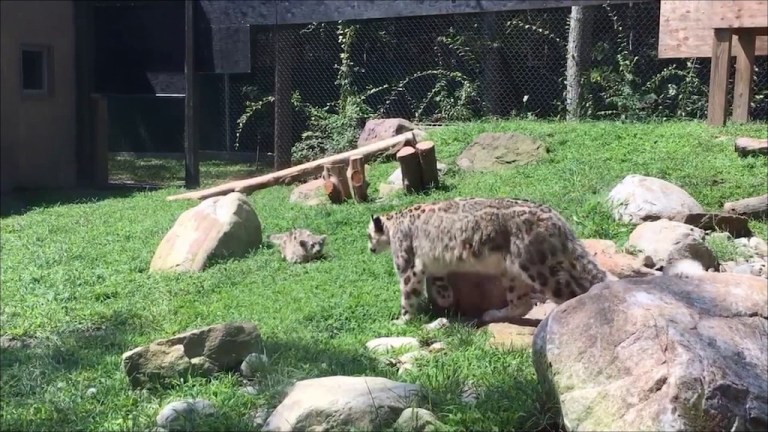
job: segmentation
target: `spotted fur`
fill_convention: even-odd
[[[318,258],[322,256],[327,235],[317,235],[305,229],[295,229],[290,231],[269,236],[269,241],[278,247],[284,259],[291,263],[305,263]]]
[[[443,281],[448,272],[480,272],[499,276],[507,294],[508,306],[504,309],[487,311],[483,316],[483,321],[496,321],[524,316],[534,307],[534,301],[546,297],[559,304],[586,292],[594,285],[607,280],[608,276],[591,257],[563,217],[550,207],[518,199],[461,198],[411,206],[392,213],[371,217],[368,232],[370,252],[375,253],[391,250],[401,289],[401,322],[412,318],[421,297],[425,278],[432,277],[441,303],[448,304],[453,300]]]

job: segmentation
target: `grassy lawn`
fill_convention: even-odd
[[[432,392],[433,410],[444,423],[458,430],[533,430],[546,424],[548,413],[537,389],[529,351],[508,352],[486,347],[487,334],[452,325],[434,337],[447,343],[449,350],[428,360],[403,377],[366,353],[364,343],[377,336],[423,335],[418,321],[404,328],[389,324],[399,310],[398,288],[390,256],[367,254],[365,230],[371,213],[388,211],[413,203],[457,196],[522,197],[552,205],[568,219],[582,238],[596,237],[625,242],[631,227],[614,222],[602,202],[618,180],[631,173],[662,177],[685,188],[707,209],[718,210],[725,201],[766,193],[766,158],[738,158],[726,137],[766,135],[765,123],[714,129],[697,122],[627,125],[615,123],[572,124],[520,121],[469,124],[430,131],[440,160],[450,164],[476,134],[488,131],[515,131],[541,138],[550,150],[541,162],[499,173],[464,173],[452,168],[443,179],[448,189],[425,196],[396,196],[383,203],[304,207],[287,202],[291,187],[272,187],[250,196],[267,235],[300,226],[329,236],[326,251],[330,259],[302,265],[290,265],[280,259],[278,250],[266,247],[243,259],[227,261],[196,275],[151,274],[146,271],[157,244],[181,212],[195,203],[165,201],[163,197],[181,191],[177,188],[61,205],[42,205],[26,213],[2,218],[2,309],[0,316],[3,333],[40,339],[35,349],[12,349],[1,353],[1,430],[148,430],[161,406],[177,398],[198,397],[210,399],[219,409],[217,430],[251,430],[247,414],[260,407],[274,407],[280,401],[280,390],[292,380],[331,375],[377,375],[421,384]],[[131,391],[120,368],[120,355],[131,348],[193,328],[233,320],[250,320],[259,324],[271,360],[269,374],[255,396],[241,393],[236,376],[221,375],[209,383],[199,379],[162,391]],[[460,402],[460,389],[468,380],[484,390],[474,407]],[[371,196],[395,167],[395,162],[372,166]],[[753,221],[750,226],[764,239],[768,234],[766,221]]]
[[[109,162],[109,178],[111,182],[122,183],[157,184],[157,185],[182,187],[184,183],[185,169],[184,160],[152,158],[152,157],[139,158],[123,157],[115,155],[110,155]],[[200,163],[200,171],[201,185],[205,187],[224,180],[251,177],[267,173],[269,169],[253,164],[216,161],[206,161]]]

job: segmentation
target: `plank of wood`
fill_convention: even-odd
[[[764,195],[747,198],[732,202],[725,203],[723,209],[725,213],[739,215],[751,218],[765,218],[768,214],[768,194]]]
[[[707,25],[712,28],[733,28],[768,27],[768,1],[764,0],[717,0],[715,1],[709,1],[709,12]]]
[[[413,133],[408,132],[356,149],[323,158],[269,174],[253,178],[235,181],[209,188],[166,197],[169,201],[185,199],[195,199],[200,200],[216,196],[225,195],[232,192],[238,192],[249,194],[257,190],[280,184],[288,184],[321,174],[323,170],[323,166],[328,164],[347,163],[350,157],[357,156],[369,158],[387,151],[392,148],[415,145]]]
[[[728,9],[729,1],[697,0],[661,0],[660,13],[658,51],[658,58],[708,58],[712,55],[711,48],[711,30],[717,26],[713,25],[711,17],[718,17],[713,12],[713,4],[718,10],[723,8]],[[765,1],[746,0],[737,2],[743,16],[748,13],[753,17],[763,16],[762,23],[757,27],[763,27],[767,31],[766,24],[768,20],[768,9]],[[764,33],[756,38],[755,50],[757,56],[768,55],[768,36]],[[739,24],[739,17],[733,17],[730,23]],[[736,42],[735,34],[732,43]],[[732,25],[722,25],[727,28]],[[759,20],[760,18],[749,18]]]
[[[729,67],[731,48],[731,37],[732,31],[729,29],[713,29],[712,48],[712,57],[709,90],[708,113],[708,124],[715,126],[724,126],[726,121],[727,107],[727,95],[729,75]]]
[[[755,43],[756,37],[753,32],[746,31],[744,32],[739,32],[734,50],[736,53],[736,69],[734,79],[734,89],[732,119],[735,122],[744,123],[749,121],[749,111],[753,96],[752,86],[754,65],[755,61]]]
[[[746,156],[755,154],[768,155],[768,139],[761,139],[746,137],[741,137],[736,139],[735,144],[735,151],[741,156]]]

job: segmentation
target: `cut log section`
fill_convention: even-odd
[[[345,165],[341,164],[333,164],[329,165],[325,165],[322,176],[324,183],[324,191],[332,203],[337,204],[344,202],[346,200],[351,198],[350,188],[346,178]]]
[[[426,189],[435,188],[439,186],[439,175],[437,165],[435,146],[433,142],[428,141],[418,143],[415,147],[419,157],[421,169],[422,186]]]
[[[754,138],[742,137],[736,139],[735,146],[736,152],[741,156],[746,156],[754,154],[768,155],[768,139],[760,139]]]
[[[366,160],[383,153],[393,148],[415,146],[414,133],[408,132],[360,148],[330,156],[265,175],[248,179],[225,183],[214,187],[166,197],[166,200],[196,199],[200,200],[216,196],[225,195],[232,192],[240,192],[247,195],[257,190],[280,184],[289,184],[319,175],[323,172],[324,165],[335,164],[347,164],[350,157],[361,156]]]
[[[352,197],[358,202],[364,202],[368,200],[367,191],[368,185],[365,174],[365,164],[362,156],[354,156],[349,158],[349,166],[347,170],[347,180],[352,193]]]
[[[725,203],[723,208],[725,213],[739,215],[751,218],[765,218],[768,214],[768,194],[760,196],[752,197],[732,202]]]
[[[400,165],[404,191],[407,193],[417,193],[423,190],[423,187],[421,175],[421,167],[418,152],[412,147],[404,147],[397,153],[396,157]]]

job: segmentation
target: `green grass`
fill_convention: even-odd
[[[326,251],[330,259],[294,266],[281,260],[277,249],[265,247],[242,259],[223,262],[197,275],[150,274],[146,271],[155,248],[180,213],[195,203],[163,200],[165,196],[181,191],[177,188],[76,202],[70,192],[66,205],[45,204],[39,196],[36,209],[2,219],[2,308],[0,322],[4,334],[34,337],[41,341],[36,349],[8,350],[2,353],[0,429],[6,430],[147,430],[162,405],[181,397],[205,397],[218,407],[217,430],[249,430],[248,413],[262,407],[275,407],[283,387],[293,380],[336,374],[384,376],[422,384],[431,392],[432,408],[442,422],[457,430],[531,430],[543,426],[549,414],[537,388],[529,351],[505,352],[485,346],[487,334],[452,325],[434,337],[447,343],[449,350],[426,361],[403,378],[365,352],[364,342],[378,336],[421,335],[418,321],[404,328],[389,324],[399,311],[397,283],[389,256],[367,254],[365,230],[371,213],[388,211],[414,203],[456,196],[522,197],[553,205],[570,221],[581,238],[596,237],[616,240],[621,246],[632,228],[613,221],[602,202],[613,185],[629,173],[657,176],[681,185],[708,209],[719,209],[725,201],[766,193],[766,158],[737,158],[730,140],[717,140],[718,136],[766,136],[765,124],[714,129],[697,122],[642,124],[594,123],[573,124],[522,121],[467,124],[429,132],[437,146],[439,159],[450,164],[475,135],[487,131],[515,131],[541,138],[550,148],[546,158],[532,165],[495,173],[465,173],[451,168],[444,178],[446,189],[426,196],[395,196],[383,203],[306,207],[288,203],[291,188],[279,186],[257,192],[250,197],[267,235],[297,226],[328,235]],[[260,326],[271,364],[257,396],[241,394],[236,376],[220,375],[211,382],[194,380],[166,390],[131,391],[120,368],[120,355],[131,348],[193,328],[233,320],[252,320]],[[483,398],[473,407],[460,402],[460,388],[469,380],[483,389]],[[372,165],[371,195],[395,167],[394,163]],[[752,221],[751,226],[763,239],[767,235],[765,221]],[[85,395],[89,387],[97,388],[94,396]]]
[[[185,174],[184,160],[144,157],[138,158],[109,155],[109,178],[111,182],[123,183],[156,184],[166,186],[183,186]],[[265,168],[254,164],[217,161],[200,162],[200,169],[201,185],[205,187],[224,180],[250,177],[259,175],[269,171]]]

